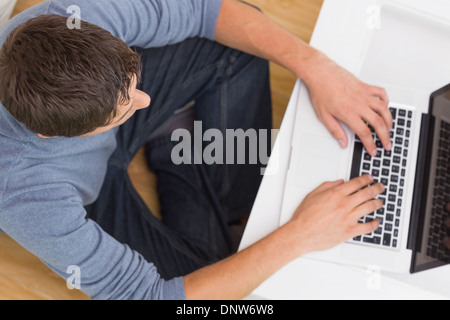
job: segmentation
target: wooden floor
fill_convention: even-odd
[[[0,233],[0,299],[5,300],[74,300],[89,299],[84,294],[76,290],[69,290],[64,281],[50,270],[35,257],[6,235]],[[245,0],[258,6],[282,26],[309,43],[323,0]],[[271,74],[274,118],[274,128],[279,128],[290,97],[291,92],[295,84],[296,78],[288,71],[271,63]],[[140,152],[130,166],[129,171],[134,185],[144,200],[155,213],[159,215],[159,205],[155,190],[156,178],[146,167],[143,152]],[[26,9],[43,1],[39,0],[18,0],[13,15],[17,14]]]

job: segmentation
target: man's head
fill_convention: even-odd
[[[32,131],[43,136],[58,136],[71,137],[95,134],[106,131],[125,122],[137,109],[147,107],[150,102],[149,96],[135,88],[140,79],[141,66],[140,57],[122,41],[100,27],[84,22],[80,29],[69,29],[66,24],[67,18],[55,15],[44,15],[30,20],[13,30],[0,50],[0,100],[11,114]]]

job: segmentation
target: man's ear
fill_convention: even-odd
[[[36,134],[39,135],[37,136],[43,139],[55,138],[57,137],[51,137],[40,134]]]

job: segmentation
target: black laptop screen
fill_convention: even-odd
[[[412,267],[412,272],[421,271],[450,263],[450,245],[447,239],[450,238],[450,144],[450,85],[432,94],[430,101],[430,109],[428,121],[426,138],[421,140],[422,147],[420,152],[427,154],[418,155],[426,160],[422,159],[422,168],[424,177],[421,186],[415,186],[422,190],[414,195],[422,197],[422,201],[415,203],[421,207],[417,223],[417,235]]]

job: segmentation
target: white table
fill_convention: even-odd
[[[412,275],[387,274],[375,269],[363,269],[303,258],[299,258],[278,272],[253,292],[251,298],[275,299],[450,299],[450,266],[443,267]],[[377,28],[376,9],[383,2],[374,0],[325,0],[312,38],[311,45],[323,51],[347,70],[357,73],[361,66],[358,62],[369,28]],[[295,114],[300,93],[306,89],[299,79],[292,94],[274,150],[278,153],[270,159],[269,169],[270,175],[265,175],[240,246],[240,251],[272,232],[279,226],[284,184],[288,166],[291,143]],[[395,2],[448,21],[450,18],[450,4],[448,0],[399,0]],[[443,80],[437,78],[435,83],[426,83],[430,88],[438,89]],[[414,98],[421,100],[427,98],[422,95]],[[450,84],[450,73],[446,82]]]

